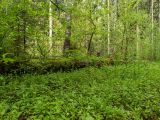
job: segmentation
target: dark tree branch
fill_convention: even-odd
[[[62,11],[65,12],[65,10],[55,2],[54,2],[51,0],[50,1],[57,9]]]

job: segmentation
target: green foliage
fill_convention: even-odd
[[[159,89],[160,87],[160,78],[159,74],[160,70],[160,63],[142,64],[136,63],[136,64],[113,66],[106,66],[99,69],[91,67],[69,73],[55,73],[43,75],[30,75],[30,74],[22,76],[0,76],[0,87],[1,85],[0,94],[0,119],[5,120],[11,119],[14,120],[21,116],[27,118],[27,120],[47,119],[67,119],[98,120],[131,120],[129,119],[138,120],[143,120],[147,119],[152,120],[158,120],[160,117],[159,109],[160,109],[159,103],[160,95]]]
[[[4,0],[0,2],[0,27],[0,46],[5,53],[14,53],[14,55],[20,59],[25,58],[34,58],[43,57],[43,59],[52,56],[66,56],[70,57],[77,56],[86,56],[89,45],[92,50],[92,54],[101,51],[102,55],[107,56],[108,51],[107,44],[108,44],[107,39],[109,38],[111,42],[109,46],[111,49],[112,54],[116,60],[123,60],[127,58],[142,59],[144,60],[149,59],[159,59],[159,52],[158,52],[160,44],[159,39],[160,38],[159,31],[159,20],[158,13],[159,5],[158,1],[155,1],[153,7],[154,7],[153,14],[154,21],[151,21],[151,11],[147,11],[151,8],[151,2],[139,0],[132,0],[128,1],[124,0],[119,1],[115,0],[110,1],[109,7],[107,1],[85,0],[86,1],[80,0],[76,1],[72,0],[66,1],[59,1],[57,4],[52,1],[51,9],[52,7],[53,28],[52,32],[54,33],[52,39],[53,46],[49,45],[50,38],[48,34],[49,34],[49,21],[48,17],[50,16],[49,9],[49,1],[20,1],[8,0],[10,1]],[[64,53],[63,49],[64,40],[66,39],[67,31],[67,27],[71,28],[71,35],[68,36],[71,43],[76,43],[74,46],[77,50],[72,49]],[[71,16],[71,20],[69,22],[66,18],[67,14]],[[108,14],[110,14],[109,19],[107,17]],[[71,44],[70,48],[74,47]],[[69,27],[67,24],[70,23]],[[92,37],[92,32],[94,34]]]
[[[63,72],[67,71],[71,71],[73,70],[82,68],[92,66],[100,67],[108,63],[107,60],[104,59],[99,57],[89,57],[83,56],[85,57],[74,56],[68,56],[67,58],[61,57],[63,58],[51,59],[41,59],[23,60],[15,60],[10,58],[6,58],[2,60],[4,61],[0,63],[1,65],[0,74],[19,74],[32,73],[41,74],[54,72],[61,71]],[[73,53],[71,54],[73,55]]]
[[[9,55],[13,55],[10,53],[6,53],[1,55],[3,56],[0,58],[0,62],[9,63],[13,63],[15,60],[12,58],[6,56]]]

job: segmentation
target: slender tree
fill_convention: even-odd
[[[53,44],[52,40],[53,34],[53,23],[52,10],[53,12],[52,7],[52,3],[53,2],[49,1],[49,49],[52,49],[52,44]]]
[[[66,25],[65,34],[65,38],[63,47],[64,55],[66,51],[70,49],[71,43],[71,21],[72,23],[71,19],[72,21],[71,16],[71,12],[70,7],[72,6],[72,2],[70,1],[65,1],[66,7],[65,15]]]
[[[150,8],[151,22],[151,54],[152,60],[154,56],[153,57],[154,54],[154,50],[153,52],[154,46],[154,34],[153,30],[154,26],[154,0],[151,0]]]
[[[108,30],[107,29],[108,34],[107,37],[108,41],[107,39],[108,43],[108,53],[109,57],[111,53],[110,50],[111,50],[110,45],[111,44],[110,37],[110,13],[108,13],[107,16],[107,20]],[[107,6],[109,10],[110,8],[110,0],[107,0]]]
[[[139,48],[140,49],[139,35],[139,30],[140,32],[139,27],[138,23],[137,22],[136,29],[136,41],[137,39],[136,46],[136,51],[137,61],[139,59],[140,55],[139,51],[140,52]],[[138,5],[137,8],[136,12],[138,13],[139,7]]]

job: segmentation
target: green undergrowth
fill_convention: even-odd
[[[5,61],[0,61],[0,74],[23,74],[30,73],[28,74],[34,73],[45,74],[49,72],[56,72],[61,71],[59,72],[71,71],[73,70],[82,68],[91,66],[95,66],[99,67],[105,65],[105,64],[109,64],[107,59],[106,59],[99,57],[70,57],[66,58],[63,57],[55,59],[52,58],[50,60],[49,58],[43,59],[37,59],[19,60],[15,60],[11,62]]]
[[[137,63],[135,64],[108,66],[100,67],[102,68],[90,67],[86,68],[67,73],[53,73],[42,75],[36,74],[38,75],[27,74],[19,76],[7,75],[9,76],[0,76],[0,120],[15,120],[25,118],[28,120],[159,120],[160,118],[160,63]]]

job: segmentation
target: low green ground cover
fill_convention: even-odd
[[[82,69],[67,73],[51,73],[43,75],[38,75],[27,74],[20,76],[15,76],[10,75],[6,76],[0,76],[0,120],[20,120],[24,119],[31,120],[159,120],[160,118],[160,63],[146,63],[140,64],[135,64],[112,66],[105,66],[101,68],[91,67]]]

